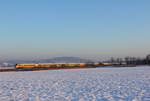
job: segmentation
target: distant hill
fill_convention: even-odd
[[[92,60],[80,58],[78,57],[58,57],[50,59],[45,59],[31,60],[11,60],[6,62],[10,63],[14,63],[12,64],[21,63],[57,63],[55,62],[63,63],[61,62],[69,63],[73,62],[77,63],[86,62],[94,62]]]
[[[45,61],[50,62],[78,62],[76,63],[85,62],[92,62],[92,60],[79,58],[77,57],[57,57],[52,59],[48,59]]]

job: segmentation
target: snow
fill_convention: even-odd
[[[15,67],[14,66],[8,67],[1,67],[0,65],[0,69],[15,69]]]
[[[23,72],[0,72],[0,101],[150,101],[150,67],[146,66],[143,66],[139,67],[134,67],[112,68],[100,68],[82,69],[78,69],[58,70],[39,71]]]

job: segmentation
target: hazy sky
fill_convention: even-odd
[[[113,56],[117,57],[124,56],[144,56],[150,52],[150,0],[1,0],[0,3],[0,59],[12,59],[16,58],[19,59],[42,58],[47,58],[61,56],[71,56],[91,58],[104,58]]]

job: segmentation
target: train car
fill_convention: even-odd
[[[27,69],[38,68],[40,66],[37,64],[16,64],[15,68],[16,66],[16,69]]]
[[[74,67],[86,67],[87,66],[86,63],[33,63],[29,64],[16,64],[16,69],[32,69],[45,68],[58,68],[71,67],[69,68]]]

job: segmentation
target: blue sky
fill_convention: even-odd
[[[44,58],[48,58],[60,56],[72,56],[88,58],[97,59],[103,59],[114,56],[115,57],[133,56],[142,57],[150,53],[150,12],[150,0],[87,0],[4,0],[0,2],[0,59],[23,59]]]

